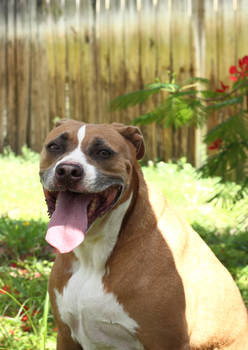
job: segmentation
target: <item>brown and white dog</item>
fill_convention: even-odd
[[[47,241],[59,251],[50,278],[49,289],[52,308],[58,328],[57,350],[139,350],[143,349],[152,350],[248,350],[248,322],[247,311],[232,277],[198,235],[179,217],[171,210],[162,194],[148,188],[137,161],[142,158],[144,151],[143,138],[138,128],[120,124],[104,125],[85,124],[74,120],[61,121],[48,135],[41,155],[40,174],[51,219],[46,237]]]

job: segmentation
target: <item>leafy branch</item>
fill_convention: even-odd
[[[144,89],[136,91],[130,93],[116,98],[112,101],[110,106],[113,111],[118,109],[122,110],[136,105],[145,103],[153,94],[162,94],[162,101],[152,110],[133,119],[134,124],[146,125],[154,122],[165,127],[172,127],[176,129],[185,126],[193,125],[197,127],[201,127],[205,123],[207,119],[220,112],[227,118],[224,121],[208,132],[204,141],[208,145],[209,153],[209,157],[201,170],[207,175],[220,175],[223,181],[234,180],[242,184],[248,183],[248,103],[248,56],[245,56],[239,61],[237,66],[231,66],[229,70],[230,78],[233,82],[231,88],[220,81],[221,88],[217,89],[211,88],[210,80],[199,77],[192,78],[182,83],[177,82],[175,75],[172,75],[172,82],[163,83],[159,81],[146,85]]]

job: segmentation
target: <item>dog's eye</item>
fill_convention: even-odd
[[[111,157],[112,155],[114,153],[107,149],[102,149],[98,151],[97,151],[96,155],[100,158],[105,159],[107,159]]]
[[[52,152],[56,152],[60,150],[60,146],[56,143],[54,142],[51,143],[47,145],[47,150],[51,151]]]

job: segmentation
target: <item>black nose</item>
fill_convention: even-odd
[[[60,183],[63,182],[76,182],[82,179],[83,175],[83,171],[82,167],[78,164],[70,163],[60,163],[56,168],[55,172],[56,176],[56,178]]]

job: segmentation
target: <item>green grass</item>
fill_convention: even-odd
[[[46,212],[46,208],[38,175],[38,156],[24,148],[24,155],[16,158],[11,152],[0,157],[0,195],[1,199],[0,216],[0,284],[0,330],[0,349],[17,350],[37,349],[42,350],[54,350],[56,334],[47,298],[47,283],[54,256],[53,249],[48,246],[44,240],[48,219]],[[234,184],[221,185],[218,178],[202,178],[191,165],[182,160],[177,164],[170,164],[160,163],[143,168],[145,176],[148,180],[156,184],[166,195],[169,201],[178,211],[182,213],[214,251],[219,258],[232,274],[248,306],[248,223],[246,218],[248,210],[248,196],[233,204],[232,198],[240,188]],[[209,201],[220,192],[222,193],[218,200]]]
[[[233,199],[239,191],[240,187],[234,183],[229,183],[225,184],[220,183],[220,178],[203,178],[196,169],[187,163],[185,159],[181,159],[177,164],[160,162],[154,166],[144,167],[143,171],[147,180],[156,184],[165,194],[169,202],[192,224],[195,222],[203,226],[207,229],[219,233],[224,232],[230,228],[232,234],[238,232],[248,229],[248,222],[247,218],[248,206],[248,192],[243,199],[233,203]],[[222,193],[216,199],[212,200],[218,193]]]
[[[47,315],[48,309],[48,303],[46,300],[46,296],[48,277],[50,273],[53,259],[53,249],[48,247],[44,240],[44,235],[47,224],[41,220],[37,221],[34,220],[28,221],[12,219],[8,217],[1,217],[0,222],[0,285],[2,289],[0,296],[0,349],[18,350],[21,349],[55,349],[55,339],[54,326],[51,313]],[[47,342],[46,347],[43,346],[47,337]],[[45,326],[48,321],[48,327]]]
[[[25,220],[43,218],[45,221],[47,217],[44,199],[39,179],[39,156],[26,148],[23,148],[23,156],[15,157],[12,152],[5,152],[6,156],[0,156],[0,196],[1,200],[0,207],[0,216],[7,215],[13,218],[22,218]]]

